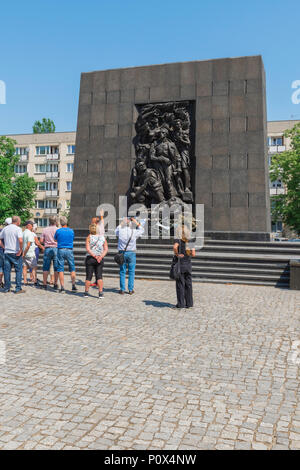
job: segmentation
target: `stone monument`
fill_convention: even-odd
[[[270,211],[267,155],[265,75],[261,56],[244,57],[167,64],[83,73],[81,78],[75,159],[71,207],[71,225],[76,229],[86,229],[99,204],[110,203],[118,207],[119,196],[127,195],[129,201],[142,203],[147,206],[176,198],[188,203],[205,205],[205,233],[214,238],[268,240],[270,229]]]

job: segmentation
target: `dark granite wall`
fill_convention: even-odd
[[[131,141],[135,134],[134,123],[137,116],[136,104],[186,100],[195,100],[195,157],[196,163],[195,186],[195,203],[205,203],[205,230],[210,232],[219,231],[270,232],[269,193],[266,139],[265,74],[261,56],[248,57],[180,63],[83,73],[81,78],[75,161],[71,205],[71,225],[75,228],[86,228],[98,205],[104,201],[118,205],[118,196],[126,194],[129,184],[130,172],[135,160],[135,152]]]

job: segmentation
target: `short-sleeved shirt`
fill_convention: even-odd
[[[130,238],[130,241],[127,248],[127,251],[136,251],[136,240],[143,235],[144,231],[144,229],[141,225],[137,228],[131,228],[128,226],[121,227],[123,226],[120,225],[116,228],[115,233],[118,238],[118,250],[120,251],[125,250],[127,243]]]
[[[185,257],[181,258],[181,262],[186,263],[190,263],[191,261],[191,257],[187,255],[186,250],[186,242],[182,241],[184,240],[175,239],[174,242],[179,244],[178,250],[178,254],[183,254],[184,256]]]
[[[74,231],[71,229],[67,227],[62,227],[55,232],[54,238],[57,242],[57,248],[60,249],[65,248],[69,249],[73,249],[74,235]]]
[[[90,235],[89,241],[90,245],[90,249],[94,256],[99,256],[102,254],[105,241],[105,237],[104,237],[100,235]],[[86,256],[90,256],[90,253],[87,252]]]
[[[25,230],[23,233],[23,253],[24,253],[27,247],[28,242],[30,242],[30,246],[26,254],[26,258],[34,258],[35,256],[35,250],[36,246],[35,241],[35,234],[31,231],[29,229],[25,229]]]
[[[3,228],[0,235],[0,239],[3,240],[5,246],[4,253],[9,254],[16,254],[20,249],[19,239],[23,239],[23,233],[21,228],[15,224],[11,224]]]
[[[56,226],[55,225],[51,225],[51,226],[45,228],[43,231],[42,235],[41,240],[44,244],[45,248],[53,247],[57,247],[57,242],[54,238],[56,231],[58,230]]]

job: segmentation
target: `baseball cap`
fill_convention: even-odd
[[[12,219],[13,218],[9,217],[5,219],[5,224],[8,225],[12,224]]]

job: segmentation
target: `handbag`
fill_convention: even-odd
[[[174,254],[169,275],[170,279],[174,280],[178,280],[180,278],[181,272],[180,258],[175,255]],[[180,241],[179,244],[179,250],[180,252],[181,245]]]
[[[124,253],[117,253],[114,257],[114,261],[120,266],[122,266],[125,262],[125,260]],[[131,234],[131,235],[126,245],[124,252],[126,252],[133,235],[133,228]]]

